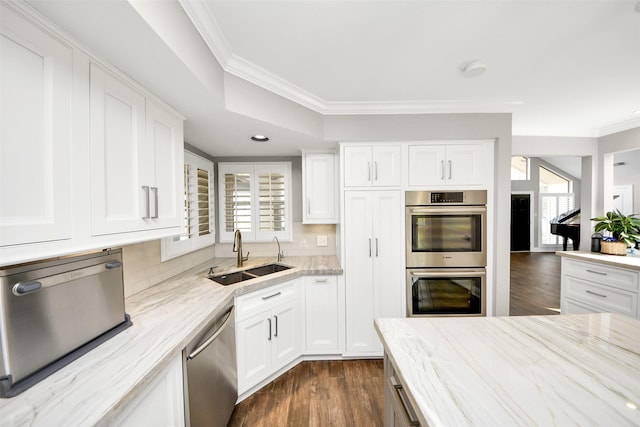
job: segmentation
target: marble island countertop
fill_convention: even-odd
[[[559,251],[555,253],[560,256],[582,261],[595,262],[607,265],[635,270],[640,270],[640,257],[627,255],[628,256],[621,256],[604,254],[595,252],[583,251]]]
[[[241,268],[236,268],[236,258],[217,258],[187,271],[126,299],[125,307],[133,322],[132,326],[14,398],[0,400],[0,424],[14,426],[72,426],[107,425],[169,364],[209,321],[213,319],[232,297],[305,275],[338,275],[343,273],[336,256],[309,256],[305,257],[285,257],[280,263],[294,268],[263,277],[224,287],[206,278],[209,268],[215,265],[215,275],[275,262],[274,258],[252,258]]]
[[[432,427],[457,426],[640,426],[640,321],[623,315],[603,313],[581,315],[463,318],[376,319],[376,329],[384,344],[385,352],[393,364],[423,425]]]

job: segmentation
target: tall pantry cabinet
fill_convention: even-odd
[[[373,325],[375,317],[403,317],[404,268],[403,261],[403,214],[400,172],[401,146],[397,145],[359,144],[355,143],[341,145],[341,159],[343,186],[343,210],[342,221],[344,241],[345,301],[345,356],[381,356],[383,351]]]

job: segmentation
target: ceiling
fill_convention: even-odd
[[[178,0],[202,38],[200,42],[228,74],[239,77],[297,103],[320,115],[486,112],[512,112],[514,135],[600,136],[640,125],[640,89],[640,5],[635,1],[527,0],[475,1],[254,1]],[[188,143],[219,155],[243,155],[248,148],[253,155],[288,154],[323,143],[321,135],[313,135],[230,112],[199,82],[181,60],[124,0],[58,1],[28,0],[31,5],[185,114],[185,135]],[[248,146],[247,136],[257,132],[273,136],[274,146]],[[473,59],[486,65],[485,73],[467,77],[460,68]]]

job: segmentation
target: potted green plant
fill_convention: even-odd
[[[595,232],[606,231],[611,234],[611,238],[604,238],[602,244],[601,252],[604,253],[619,255],[626,255],[627,247],[632,246],[637,242],[640,242],[640,218],[636,214],[624,215],[618,210],[606,212],[605,216],[591,218],[592,221],[598,221],[595,226]]]

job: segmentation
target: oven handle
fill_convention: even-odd
[[[481,275],[483,276],[486,275],[486,270],[481,268],[479,269],[465,269],[451,268],[449,269],[420,269],[408,270],[408,273],[413,277],[432,277],[441,276],[445,274],[449,276],[455,275],[457,277],[475,277]]]
[[[409,213],[413,215],[418,214],[425,214],[448,215],[453,213],[470,214],[480,213],[481,214],[486,214],[487,210],[486,205],[467,205],[463,206],[459,205],[442,205],[438,206],[423,206],[425,207],[409,206],[406,207]]]

